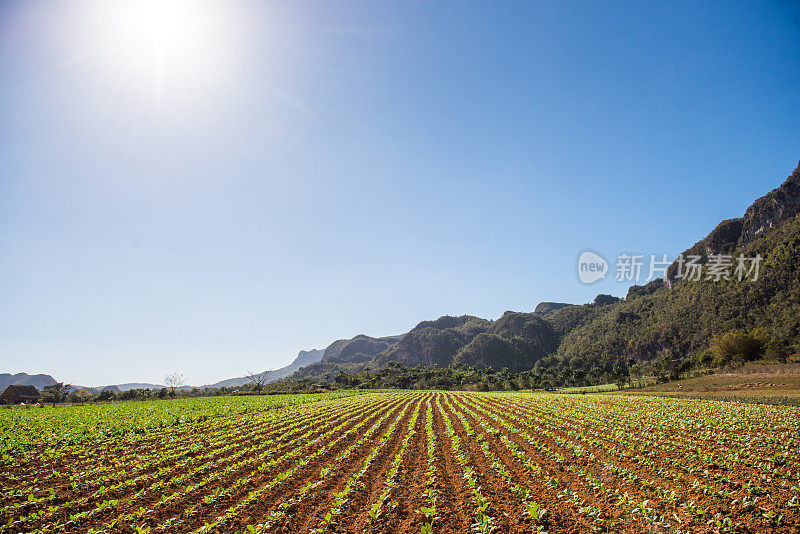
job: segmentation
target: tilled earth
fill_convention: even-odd
[[[800,412],[798,408],[645,397],[580,396],[528,393],[397,392],[371,393],[268,412],[242,414],[121,439],[72,446],[4,469],[0,532],[216,532],[462,533],[471,532],[654,532],[800,532]]]

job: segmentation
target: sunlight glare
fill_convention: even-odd
[[[204,46],[213,22],[208,11],[208,4],[201,2],[191,2],[187,0],[137,0],[125,3],[119,14],[121,18],[119,24],[122,31],[119,35],[121,47],[129,48],[130,53],[139,53],[154,49],[165,52],[196,55],[205,53]]]
[[[101,29],[98,41],[102,47],[103,65],[100,69],[111,83],[132,97],[152,102],[159,110],[165,98],[180,102],[212,90],[225,80],[224,72],[235,56],[231,48],[236,30],[232,21],[230,9],[221,9],[225,5],[211,0],[130,0],[105,4],[95,27]]]

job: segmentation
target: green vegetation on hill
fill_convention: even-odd
[[[442,367],[452,364],[461,364],[482,367],[492,366],[496,368],[506,367],[513,371],[529,370],[535,360],[544,356],[556,347],[556,338],[551,325],[537,314],[506,312],[499,320],[491,321],[470,316],[454,317],[443,317],[435,321],[422,322],[392,347],[379,357],[380,362],[396,361],[408,365],[436,365]]]
[[[351,339],[337,341],[327,348],[323,357],[323,362],[332,363],[361,363],[371,361],[376,355],[389,348],[394,342],[395,338],[374,338],[364,335],[359,335]]]
[[[748,257],[760,254],[765,257],[758,281],[674,281],[671,289],[665,284],[646,296],[631,295],[623,302],[603,308],[586,309],[583,315],[570,311],[566,323],[571,326],[562,339],[556,354],[538,363],[560,380],[579,369],[596,378],[598,370],[635,367],[634,371],[672,374],[683,368],[713,364],[710,351],[713,338],[736,330],[743,336],[751,332],[760,339],[763,348],[754,351],[744,361],[767,355],[779,361],[800,348],[800,219],[795,219],[765,232],[761,237],[743,247],[732,250],[735,256],[741,253]],[[557,316],[569,308],[555,313],[551,319],[557,323],[561,318]],[[735,361],[718,360],[716,364],[739,363]]]
[[[533,312],[545,317],[550,315],[554,312],[558,310],[573,305],[569,303],[545,302],[540,302],[536,307]]]

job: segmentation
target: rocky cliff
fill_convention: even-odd
[[[742,221],[742,226],[738,242],[739,246],[747,244],[764,231],[795,217],[800,213],[800,162],[795,170],[782,185],[755,201],[747,210]]]

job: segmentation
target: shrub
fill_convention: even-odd
[[[711,345],[711,349],[714,359],[714,364],[718,366],[732,366],[741,365],[750,361],[756,360],[762,357],[765,345],[764,341],[757,336],[740,331],[734,330],[713,337]]]

